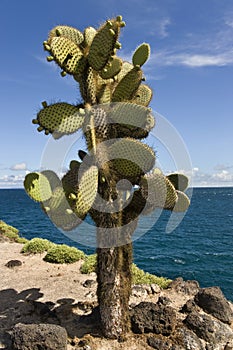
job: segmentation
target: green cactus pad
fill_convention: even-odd
[[[178,195],[178,199],[173,209],[174,212],[183,212],[187,210],[190,204],[190,201],[188,196],[184,193],[180,191],[176,191],[177,195]]]
[[[92,104],[90,105],[96,104],[96,86],[95,75],[93,70],[92,67],[88,67],[84,72],[82,75],[74,75],[74,79],[78,81],[79,82],[80,90],[81,95],[85,103]]]
[[[45,176],[48,180],[50,184],[51,189],[52,191],[57,187],[61,185],[61,181],[57,174],[54,172],[50,170],[43,170],[45,171],[41,171],[41,174]]]
[[[155,161],[155,154],[153,150],[148,146],[136,140],[130,138],[126,138],[120,140],[113,143],[109,149],[109,156],[111,160],[113,171],[115,171],[121,175],[126,177],[136,177],[146,173],[152,169],[154,165]]]
[[[136,67],[131,70],[120,80],[115,89],[112,95],[112,102],[118,102],[127,101],[132,99],[140,84],[142,79],[142,71]]]
[[[40,110],[40,111],[37,115],[37,119],[39,124],[41,128],[43,128],[53,134],[54,137],[57,138],[60,136],[74,133],[82,126],[84,119],[83,113],[79,114],[79,107],[71,105],[67,103],[62,102],[60,103],[56,103],[48,106]]]
[[[92,42],[88,55],[88,61],[91,67],[97,71],[102,70],[107,63],[113,52],[119,33],[120,27],[120,23],[114,19],[110,20],[112,21],[107,21],[97,32]]]
[[[49,216],[51,220],[57,227],[62,229],[65,231],[69,231],[77,227],[81,223],[84,218],[84,216],[80,217],[76,217],[78,216],[71,210],[70,204],[65,195],[63,188],[61,186],[56,188],[53,192],[52,196],[48,202],[46,202],[46,205],[48,205],[49,211],[47,211],[47,215]]]
[[[138,66],[136,65],[142,66],[148,59],[150,55],[150,48],[149,44],[144,43],[140,45],[135,51],[132,58],[132,62],[134,66]]]
[[[40,173],[34,172],[35,173],[30,173],[26,175],[24,182],[24,186],[27,193],[33,200],[38,202],[42,202],[46,201],[51,198],[52,194],[52,193],[49,181],[46,176]]]
[[[189,181],[187,176],[183,175],[184,174],[172,173],[174,174],[169,174],[167,177],[171,182],[175,188],[175,189],[183,192],[187,189],[188,185],[188,181]]]
[[[122,66],[122,60],[120,58],[116,57],[114,57],[111,62],[104,67],[100,72],[100,76],[104,79],[108,79],[112,78],[117,75],[120,71]]]
[[[79,74],[84,70],[86,63],[86,61],[81,50],[74,42],[69,39],[65,37],[60,36],[58,37],[53,37],[51,40],[50,47],[51,45],[51,51],[50,51],[56,62],[64,71],[70,74]]]
[[[177,201],[178,197],[175,189],[171,182],[167,178],[167,177],[160,173],[154,173],[152,174],[146,175],[142,177],[140,185],[141,189],[142,196],[146,199],[147,203],[145,209],[147,214],[157,208],[161,208],[171,210],[173,209]]]
[[[99,90],[97,94],[97,100],[99,104],[106,104],[111,102],[112,92],[112,86],[111,88],[110,84],[103,84]]]
[[[129,128],[133,129],[136,127],[141,127],[145,126],[147,122],[148,116],[153,117],[151,114],[151,110],[150,109],[143,106],[139,106],[139,105],[127,102],[121,102],[123,103],[119,103],[113,104],[113,108],[111,110],[110,116],[113,121],[117,123],[124,124],[126,124]]]
[[[127,61],[123,61],[122,65],[121,70],[118,74],[116,78],[116,79],[118,82],[130,71],[135,67],[130,63]]]
[[[79,171],[79,167],[75,167],[71,169],[63,176],[62,181],[62,185],[67,197],[69,197],[70,193],[75,194],[77,193],[78,189]]]
[[[48,40],[48,44],[50,44],[52,40],[52,38],[60,36],[64,37],[70,40],[77,45],[81,44],[83,42],[84,38],[83,34],[77,29],[69,26],[56,26],[50,31]]]
[[[135,94],[131,102],[139,105],[148,106],[153,96],[153,93],[151,88],[145,84],[141,84],[138,89],[135,93]]]
[[[91,27],[87,27],[84,31],[84,46],[86,46],[90,47],[97,32],[95,28]]]
[[[79,217],[86,214],[89,211],[93,204],[97,194],[98,186],[98,168],[95,166],[91,166],[91,167],[83,171],[82,175],[81,175],[78,187],[77,199],[76,199],[74,207],[74,211]]]

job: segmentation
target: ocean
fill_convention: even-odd
[[[198,281],[201,287],[219,286],[227,298],[233,301],[233,187],[219,188],[194,188],[192,195],[190,207],[178,227],[169,233],[166,229],[171,213],[164,210],[153,225],[152,217],[142,217],[140,226],[148,227],[148,231],[134,241],[134,262],[144,270],[159,276],[165,276],[172,279],[179,277],[186,279],[194,279]],[[87,254],[93,253],[95,249],[72,240],[57,229],[49,219],[42,211],[39,204],[32,201],[27,195],[23,189],[0,189],[0,219],[14,226],[20,230],[20,235],[29,239],[36,237],[46,238],[56,243],[63,243],[80,248]],[[84,235],[89,235],[86,230]]]

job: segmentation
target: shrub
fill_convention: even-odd
[[[85,254],[81,251],[76,248],[67,246],[68,245],[63,244],[61,245],[55,245],[49,249],[44,259],[46,262],[63,264],[64,263],[73,263],[81,259],[85,259]]]
[[[4,234],[4,236],[6,232],[7,233],[11,232],[17,234],[18,234],[19,230],[12,226],[5,223],[4,221],[0,220],[0,233]]]
[[[27,242],[23,247],[21,251],[23,253],[33,254],[40,253],[47,251],[55,245],[55,244],[46,239],[37,238],[33,238],[33,239]]]
[[[85,258],[85,260],[80,269],[80,272],[83,274],[88,274],[92,272],[96,272],[97,256],[96,254],[91,254],[93,255],[87,255]]]
[[[4,236],[8,238],[13,241],[17,241],[19,237],[17,233],[10,231],[6,231],[8,232],[4,232],[3,235]]]
[[[21,244],[25,244],[29,241],[27,239],[22,237],[18,237],[16,240],[16,242]]]
[[[172,280],[163,277],[159,277],[143,271],[143,270],[138,268],[135,264],[132,264],[132,280],[133,284],[156,284],[160,286],[160,287],[164,289],[167,288],[171,281]]]

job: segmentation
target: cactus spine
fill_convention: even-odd
[[[124,62],[116,55],[121,46],[118,40],[121,30],[125,25],[121,16],[107,20],[99,29],[88,27],[82,32],[75,28],[67,26],[57,26],[51,30],[43,47],[49,54],[46,60],[55,62],[61,69],[61,76],[71,75],[78,84],[83,102],[78,105],[71,105],[65,102],[50,104],[42,102],[42,108],[32,122],[37,125],[37,131],[44,131],[46,135],[51,133],[55,139],[74,133],[81,128],[86,141],[88,153],[79,150],[81,162],[73,159],[70,163],[70,168],[61,180],[50,170],[28,174],[24,182],[25,189],[30,197],[41,204],[43,209],[56,226],[64,230],[71,230],[80,224],[88,213],[97,225],[97,274],[98,288],[97,292],[103,333],[106,337],[113,338],[121,337],[130,330],[128,303],[131,290],[132,237],[140,214],[146,215],[157,208],[178,211],[187,210],[190,201],[183,192],[187,186],[187,178],[178,174],[164,175],[157,169],[153,169],[155,164],[155,153],[153,149],[140,141],[147,136],[155,124],[154,118],[148,106],[152,98],[152,91],[150,87],[142,83],[143,79],[142,65],[148,60],[150,53],[150,46],[144,42],[137,48],[132,57],[132,62]],[[129,190],[134,191],[124,207],[124,194]],[[118,186],[119,180],[128,180],[126,184]]]

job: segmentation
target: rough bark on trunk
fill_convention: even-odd
[[[130,330],[129,306],[129,299],[131,291],[131,274],[132,252],[132,244],[130,243],[122,246],[109,248],[97,248],[97,276],[98,286],[97,293],[100,311],[100,314],[104,336],[108,338],[117,338],[121,337]]]

